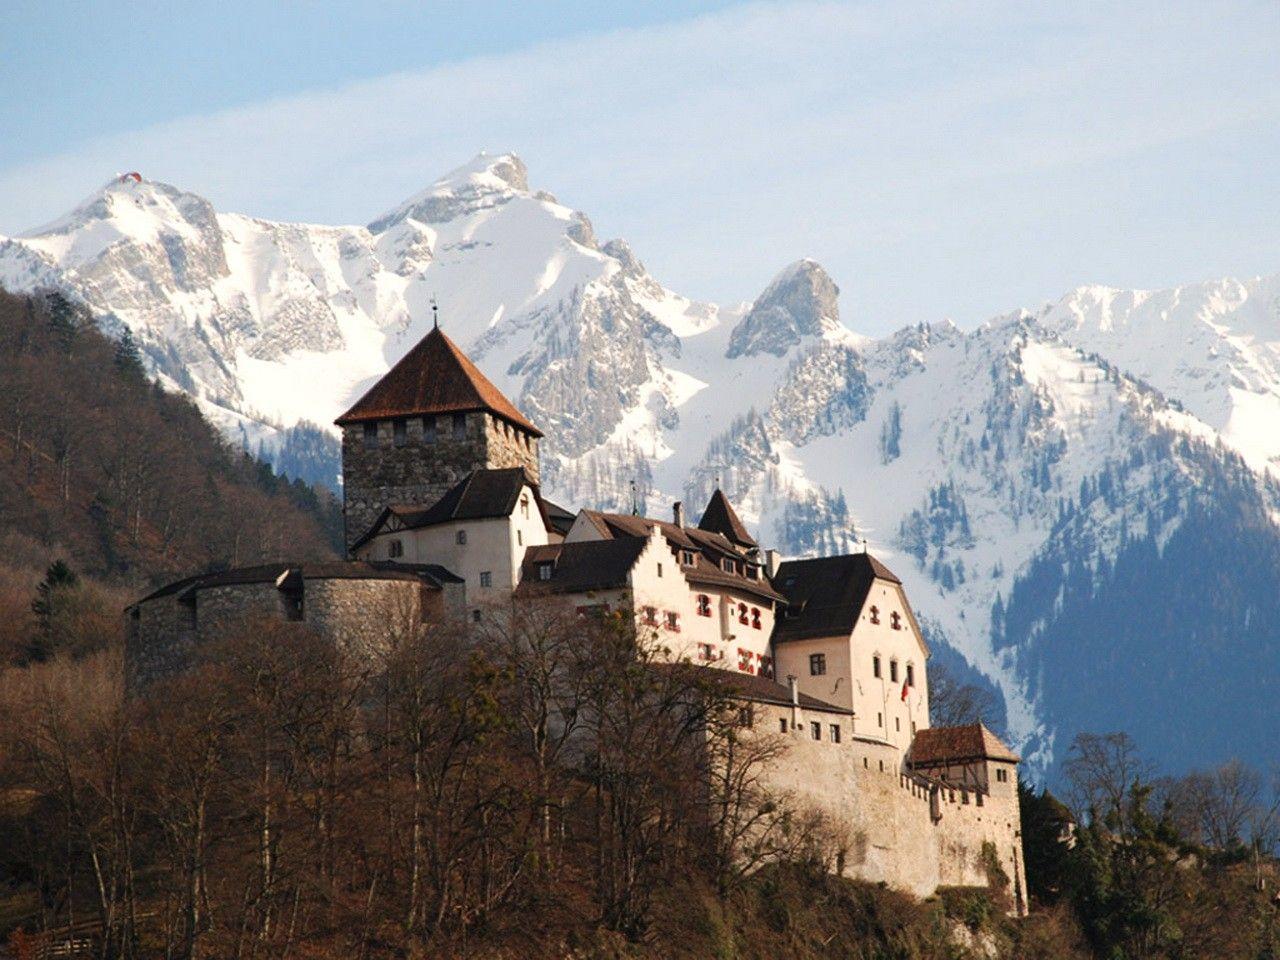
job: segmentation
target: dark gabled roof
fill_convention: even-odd
[[[688,671],[690,676],[718,685],[736,699],[787,706],[792,704],[790,689],[769,677],[749,674],[702,664],[681,662],[670,664],[653,664],[654,668],[669,671]],[[798,691],[799,706],[805,710],[818,711],[851,716],[853,712]]]
[[[962,726],[926,728],[917,732],[909,752],[908,763],[914,766],[921,766],[980,761],[986,759],[1016,763],[1021,759],[981,722]]]
[[[351,546],[354,551],[373,537],[384,531],[384,527],[393,519],[400,525],[395,529],[418,529],[449,522],[510,517],[516,506],[520,492],[526,485],[532,488],[535,501],[543,515],[544,525],[552,528],[536,485],[522,468],[475,469],[433,504],[426,507],[393,505],[385,508],[366,533]]]
[[[543,499],[543,504],[550,529],[562,535],[566,535],[572,526],[577,514],[548,500]]]
[[[547,592],[583,592],[602,589],[625,588],[628,584],[628,575],[646,546],[646,540],[637,538],[580,541],[530,547],[526,551],[521,570],[521,581],[517,589],[518,594],[525,595]],[[545,563],[552,563],[552,574],[549,580],[538,579],[538,566]]]
[[[735,589],[773,601],[782,601],[783,597],[770,584],[761,571],[758,579],[725,572],[719,565],[722,558],[749,564],[759,571],[760,564],[746,556],[744,550],[719,533],[678,526],[669,522],[628,514],[614,514],[584,509],[586,517],[600,534],[608,538],[647,538],[655,527],[659,529],[672,549],[693,551],[695,558],[694,566],[680,565],[681,571],[689,582]]]
[[[339,425],[365,421],[426,414],[487,411],[539,437],[541,433],[438,327],[433,329],[361,397],[349,410],[334,422]]]
[[[788,604],[786,614],[776,620],[774,641],[795,640],[829,636],[845,636],[852,632],[874,580],[878,578],[901,584],[899,578],[871,555],[863,553],[783,562],[772,581],[784,595]]]
[[[323,561],[317,562],[287,563],[283,562],[246,567],[188,577],[165,586],[136,602],[141,603],[172,595],[189,595],[198,590],[215,587],[264,583],[273,583],[287,586],[300,580],[355,579],[419,581],[430,588],[439,589],[446,583],[464,583],[463,579],[438,564],[399,563],[391,561]]]
[[[751,536],[722,491],[718,487],[713,493],[705,509],[698,525],[700,530],[721,534],[734,543],[745,548],[755,548],[759,545]]]

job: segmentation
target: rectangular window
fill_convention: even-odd
[[[365,449],[373,449],[378,447],[378,435],[376,422],[366,422],[363,426],[363,441]]]
[[[492,585],[492,571],[482,571],[479,576],[480,582],[480,586],[483,588],[490,588]]]
[[[780,718],[779,723],[780,728],[780,732],[784,734],[787,733],[788,726],[787,725],[787,720],[784,718]]]
[[[434,416],[428,416],[423,418],[423,439],[425,443],[434,444],[437,439],[437,418]]]
[[[398,419],[393,422],[393,442],[395,447],[402,447],[406,445],[408,441],[407,430],[407,421],[403,419]]]
[[[901,728],[900,723],[900,718],[895,718],[895,732],[900,732]]]
[[[520,501],[521,514],[523,519],[529,519],[529,499],[527,495],[522,495]]]
[[[478,609],[474,609],[472,612],[472,620],[478,623],[481,619],[481,611]]]
[[[709,643],[701,643],[699,646],[699,653],[700,659],[708,661],[714,659],[714,655],[712,645]]]
[[[895,660],[891,660],[890,665],[890,681],[895,684],[898,680],[898,662]]]
[[[649,606],[643,607],[643,615],[645,624],[656,625],[657,623],[657,611],[655,607]]]
[[[878,656],[873,656],[873,676],[876,678],[881,678],[882,674],[881,663],[881,658]]]
[[[739,708],[738,715],[738,726],[750,728],[749,727],[753,726],[753,711],[751,706],[747,705]]]
[[[467,545],[467,534],[466,530],[458,530],[456,533],[455,540],[457,545]]]
[[[657,577],[660,578],[663,576],[663,565],[660,561],[657,565]]]
[[[452,435],[454,440],[464,440],[466,437],[466,415],[461,413],[452,415]]]
[[[814,676],[821,676],[826,674],[826,665],[825,654],[819,653],[814,653],[809,656],[810,673]]]
[[[517,530],[517,546],[523,546],[523,534],[521,530]]]
[[[679,617],[677,612],[671,611],[665,612],[665,626],[667,630],[679,632],[679,624]]]
[[[734,565],[733,561],[729,559],[722,560],[722,569],[726,572],[733,573],[734,569]]]
[[[552,579],[553,569],[554,565],[552,561],[542,561],[537,564],[537,576],[540,581],[548,581]]]
[[[830,740],[834,743],[841,743],[841,727],[837,724],[830,724]]]
[[[404,552],[403,543],[400,539],[393,539],[388,546],[388,554],[389,558],[394,559],[402,557]]]
[[[691,551],[682,551],[681,560],[682,564],[686,566],[693,566],[695,562],[695,554]]]
[[[906,664],[906,680],[907,686],[915,687],[914,668],[913,664]]]
[[[811,735],[812,739],[817,740],[821,740],[821,723],[814,721],[810,723]]]
[[[879,727],[883,728],[884,724],[883,719],[883,713],[877,713],[877,722]]]

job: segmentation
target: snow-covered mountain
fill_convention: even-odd
[[[13,290],[56,287],[89,303],[110,330],[128,326],[159,377],[191,394],[225,431],[291,470],[332,482],[337,468],[331,420],[426,332],[436,303],[443,326],[547,434],[543,470],[550,495],[571,504],[629,506],[633,493],[654,513],[678,498],[700,506],[718,482],[764,539],[791,553],[858,549],[864,539],[903,576],[933,639],[954,649],[1003,693],[1010,732],[1035,762],[1049,763],[1064,731],[1120,724],[1187,761],[1229,754],[1232,735],[1205,713],[1185,737],[1162,713],[1190,686],[1229,693],[1235,675],[1280,679],[1280,599],[1242,590],[1280,565],[1280,279],[1208,283],[1153,293],[1083,288],[1036,312],[1019,311],[967,332],[947,323],[909,328],[877,341],[857,334],[840,320],[838,288],[820,265],[804,259],[787,266],[752,303],[729,307],[691,301],[661,286],[622,240],[599,243],[586,216],[531,188],[518,157],[482,155],[364,227],[285,224],[217,212],[201,197],[131,176],[113,181],[64,218],[0,245],[0,284]],[[1257,725],[1259,743],[1280,732],[1280,721],[1260,705],[1235,721]],[[1170,617],[1197,582],[1235,601],[1206,603]],[[1108,642],[1121,636],[1146,659],[1136,666]]]

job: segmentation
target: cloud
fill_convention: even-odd
[[[1069,5],[1050,13],[1031,3],[886,3],[749,5],[682,22],[541,44],[516,54],[476,59],[185,119],[76,146],[64,154],[0,171],[0,231],[15,232],[58,215],[117,170],[132,169],[205,195],[219,207],[272,218],[364,223],[481,149],[514,150],[528,161],[532,182],[591,214],[602,236],[624,234],[661,279],[682,292],[730,300],[753,296],[779,266],[800,256],[816,256],[836,275],[855,325],[872,330],[949,313],[966,320],[1058,293],[1078,281],[1113,280],[1130,283],[1280,262],[1280,246],[1265,230],[1280,211],[1272,150],[1280,107],[1279,18],[1271,5],[1236,3]]]

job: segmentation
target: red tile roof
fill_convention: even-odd
[[[359,399],[348,411],[335,421],[338,425],[413,415],[487,411],[539,437],[543,435],[439,328],[434,328]]]
[[[922,766],[987,759],[1006,762],[1019,762],[1020,758],[1015,754],[994,734],[980,722],[968,725],[949,727],[934,727],[921,730],[917,733],[911,747],[908,762],[913,766]]]

